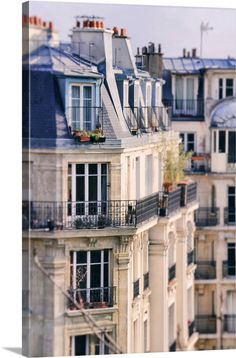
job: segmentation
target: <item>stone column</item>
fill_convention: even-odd
[[[65,297],[53,283],[45,275],[44,280],[44,313],[43,336],[43,356],[61,356],[65,355],[64,324],[64,315],[67,303]],[[57,285],[63,288],[65,287],[65,270],[66,262],[64,253],[65,249],[64,245],[59,244],[53,240],[47,240],[45,243],[45,255],[43,263],[42,261],[43,266],[55,281]]]
[[[187,266],[187,248],[186,235],[184,231],[177,231],[177,248],[176,271],[176,275],[178,284],[177,287],[177,314],[178,344],[180,350],[184,350],[187,348],[188,340],[188,312],[187,307],[188,309],[187,292],[187,272],[186,274]]]
[[[156,226],[150,230],[149,259],[149,265],[150,269],[149,273],[151,294],[150,299],[150,310],[151,314],[150,319],[150,352],[162,352],[169,351],[168,342],[168,289],[167,291],[168,283],[168,274],[167,276],[168,268],[168,246],[167,242],[163,240],[165,232],[164,227],[158,229],[158,226]]]
[[[132,326],[131,308],[132,292],[132,282],[130,268],[130,258],[131,254],[130,245],[130,238],[125,236],[120,238],[120,244],[118,250],[117,256],[118,272],[118,280],[117,295],[119,311],[118,312],[117,342],[123,353],[130,353],[132,340],[131,334]]]

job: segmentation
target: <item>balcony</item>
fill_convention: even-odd
[[[187,264],[188,266],[194,263],[194,250],[190,251],[187,253]]]
[[[149,132],[155,132],[163,130],[169,130],[170,123],[168,115],[167,108],[163,107],[147,106],[143,106],[141,107],[124,107],[123,111],[126,122],[131,133],[133,134]]]
[[[196,210],[195,215],[195,220],[196,226],[201,227],[215,226],[219,224],[219,212],[220,214],[219,208],[200,207],[200,208]]]
[[[195,173],[199,174],[204,173],[208,173],[210,170],[210,156],[209,154],[201,153],[195,153],[188,161],[186,169],[185,168],[186,173],[190,173],[193,174]]]
[[[149,272],[148,272],[144,274],[143,277],[143,290],[147,290],[145,289],[149,288]]]
[[[94,288],[76,289],[72,289],[68,290],[68,292],[73,299],[83,308],[85,309],[100,308],[113,307],[115,304],[115,298],[116,292],[115,287],[101,287],[99,288]],[[78,309],[68,298],[68,309],[71,310],[78,310]]]
[[[176,278],[176,264],[172,265],[170,268],[169,266],[168,273],[168,279],[169,283]]]
[[[133,284],[133,299],[135,299],[138,295],[139,297],[140,291],[140,281],[138,278]]]
[[[167,193],[165,192],[160,192],[159,196],[160,210],[160,216],[168,216],[173,213],[179,210],[180,210],[181,198],[181,188],[177,188],[176,190]]]
[[[204,119],[204,102],[203,100],[193,99],[180,99],[176,100],[172,99],[163,99],[163,103],[166,107],[170,107],[171,109],[170,117],[173,119],[182,119],[180,120],[189,119],[195,119],[199,118]]]
[[[224,208],[224,223],[225,225],[229,225],[236,226],[236,209],[234,208],[230,209],[228,208]]]
[[[172,352],[176,351],[176,339],[174,342],[169,345],[169,351]]]
[[[196,331],[197,331],[201,334],[215,334],[216,332],[216,316],[214,315],[198,315],[195,317],[196,327]]]
[[[232,277],[235,278],[236,276],[236,262],[234,261],[223,261],[222,266],[222,274],[223,278],[228,278]]]
[[[80,130],[83,128],[84,131],[90,131],[94,129],[98,126],[103,129],[103,107],[91,106],[71,106],[66,108],[66,111],[68,123],[70,123],[69,127],[72,133],[76,131]]]
[[[195,331],[195,321],[193,321],[189,323],[188,326],[188,333],[189,339]]]
[[[181,188],[181,197],[180,206],[182,207],[187,206],[197,200],[197,183],[193,182],[189,183],[187,183],[182,182],[177,185]]]
[[[23,202],[23,213],[22,217],[23,221],[22,225],[24,230],[29,229],[47,229],[50,231],[57,229],[101,229],[107,227],[135,227],[139,224],[158,215],[158,193],[156,193],[140,200],[114,200],[106,201],[60,202]]]
[[[236,332],[236,314],[232,314],[230,315],[224,315],[224,332],[231,333],[235,334]]]
[[[197,269],[196,267],[195,275],[195,279],[198,280],[205,280],[216,279],[216,261],[196,261]]]

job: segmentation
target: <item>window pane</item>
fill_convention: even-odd
[[[84,201],[85,199],[85,177],[83,176],[77,176],[76,179],[76,201]]]
[[[68,178],[68,189],[67,200],[70,201],[72,200],[72,179],[70,175]]]
[[[68,175],[71,175],[72,173],[72,164],[68,164]]]
[[[76,264],[86,263],[87,261],[87,252],[85,251],[78,251],[76,256],[77,256],[76,262],[78,263]]]
[[[84,174],[85,172],[85,165],[83,164],[76,164],[76,174]]]
[[[108,264],[104,264],[104,282],[103,286],[106,287],[110,286],[109,285],[108,280]]]
[[[190,141],[187,145],[187,151],[194,151],[194,143],[190,143]]]
[[[228,194],[233,194],[234,196],[235,192],[235,187],[231,186],[229,187],[228,188]]]
[[[223,97],[223,80],[221,77],[219,80],[219,99],[222,99]]]
[[[187,135],[188,141],[189,141],[193,142],[194,140],[194,133],[188,133]]]
[[[107,174],[107,164],[101,164],[101,173],[103,174]]]
[[[107,178],[106,176],[102,176],[101,179],[101,199],[102,201],[106,201],[107,199]]]
[[[97,201],[97,176],[90,176],[89,179],[89,201]]]
[[[219,153],[225,153],[225,131],[219,131]]]
[[[89,164],[89,174],[97,174],[97,164]]]
[[[226,97],[234,96],[233,95],[233,88],[227,87],[226,88]]]
[[[109,250],[105,249],[107,250],[104,250],[104,262],[108,262],[108,256]]]
[[[80,87],[78,86],[72,86],[72,98],[75,99],[79,99],[80,97]]]
[[[216,152],[216,131],[214,131],[213,134],[213,151]]]
[[[101,287],[101,265],[99,264],[93,264],[95,265],[91,265],[90,270],[91,275],[90,276],[90,287],[93,288],[97,287]]]
[[[233,79],[229,78],[227,78],[226,81],[226,87],[233,87]]]
[[[91,263],[101,262],[101,251],[99,250],[95,250],[97,251],[91,251]]]
[[[78,288],[82,289],[86,288],[87,284],[87,265],[76,266],[76,288]]]

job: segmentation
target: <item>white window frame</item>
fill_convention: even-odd
[[[177,76],[177,75],[172,77],[173,84],[173,88],[172,92],[174,101],[174,105],[173,110],[174,108],[174,113],[178,114],[184,113],[186,110],[189,115],[195,115],[197,112],[197,98],[198,82],[198,78],[195,76]],[[183,107],[180,109],[176,108],[176,99],[177,101],[176,94],[176,86],[177,78],[181,78],[183,82],[183,99],[182,97],[183,103]],[[192,110],[187,108],[187,80],[189,79],[193,79],[194,93],[193,99],[192,99],[194,102],[194,107]]]
[[[85,354],[86,356],[91,354],[92,349],[92,345],[94,349],[96,345],[95,343],[91,341],[91,339],[93,336],[93,334],[84,335],[86,336],[86,343]],[[105,354],[105,342],[104,344],[105,337],[104,333],[100,334],[102,335],[103,340],[100,340],[99,343],[99,355],[101,355]],[[71,339],[71,355],[74,356],[75,356],[75,340],[76,336],[72,336]]]
[[[233,92],[232,96],[234,96],[235,90],[235,78],[233,76],[225,75],[223,76],[219,76],[217,79],[217,99],[219,100],[223,100],[221,99],[227,98],[226,95],[226,81],[229,79],[233,80]],[[219,85],[221,78],[222,80],[222,96],[220,99],[220,83]]]
[[[89,165],[93,164],[97,165],[97,174],[90,174],[94,176],[96,175],[97,177],[97,202],[101,201],[101,196],[102,186],[101,188],[102,175],[106,175],[102,173],[102,164],[105,164],[107,167],[106,174],[107,180],[107,184],[108,182],[109,177],[108,168],[108,163],[67,163],[70,164],[71,166],[71,174],[68,173],[68,178],[71,177],[71,200],[72,204],[71,211],[72,216],[76,216],[76,177],[81,175],[80,174],[76,174],[76,165],[79,164],[84,165],[85,170],[84,174],[81,174],[82,177],[83,175],[85,179],[84,192],[84,202],[89,202]],[[89,208],[88,205],[85,205],[85,211],[84,216],[86,216],[90,213],[88,212]],[[102,206],[98,205],[98,216],[100,213],[101,207]],[[106,189],[107,191],[107,201],[108,199],[108,185]],[[67,180],[67,184],[68,186],[68,182]]]
[[[75,83],[70,83],[69,90],[69,96],[68,111],[67,115],[69,124],[73,130],[72,125],[73,127],[72,118],[72,87],[79,87],[80,89],[80,96],[79,103],[80,101],[79,110],[79,117],[80,121],[79,126],[75,129],[86,130],[84,120],[83,122],[84,114],[84,108],[83,104],[84,100],[84,87],[91,87],[91,130],[96,128],[95,127],[96,123],[95,124],[96,119],[95,96],[95,85],[91,83],[79,83],[73,82]]]
[[[183,135],[184,138],[183,143],[184,151],[187,152],[188,150],[187,151],[188,145],[188,143],[192,143],[193,142],[189,142],[188,139],[188,134],[192,134],[194,135],[193,148],[194,146],[193,152],[196,152],[196,133],[194,132],[180,132],[180,135],[184,134]]]

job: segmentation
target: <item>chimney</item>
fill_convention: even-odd
[[[52,32],[54,28],[53,23],[52,21],[49,21],[49,30]]]
[[[186,56],[186,50],[187,49],[183,48],[183,58],[187,57]]]
[[[126,28],[121,28],[120,36],[123,37],[127,37],[127,33]]]
[[[155,53],[155,47],[154,43],[150,43],[148,47],[148,52],[151,53]]]
[[[113,29],[114,35],[118,35],[119,33],[118,27],[116,25]]]
[[[148,66],[147,69],[151,76],[155,78],[162,78],[163,74],[163,55],[161,51],[161,44],[158,44],[158,52],[155,52],[155,47],[154,43],[151,43],[151,49],[149,45],[149,47],[152,51],[149,51],[148,58],[148,63],[147,61]]]
[[[147,54],[147,47],[145,46],[143,47],[142,48],[142,54]]]
[[[197,57],[196,54],[197,49],[195,48],[193,48],[192,51],[192,57],[195,58]]]

